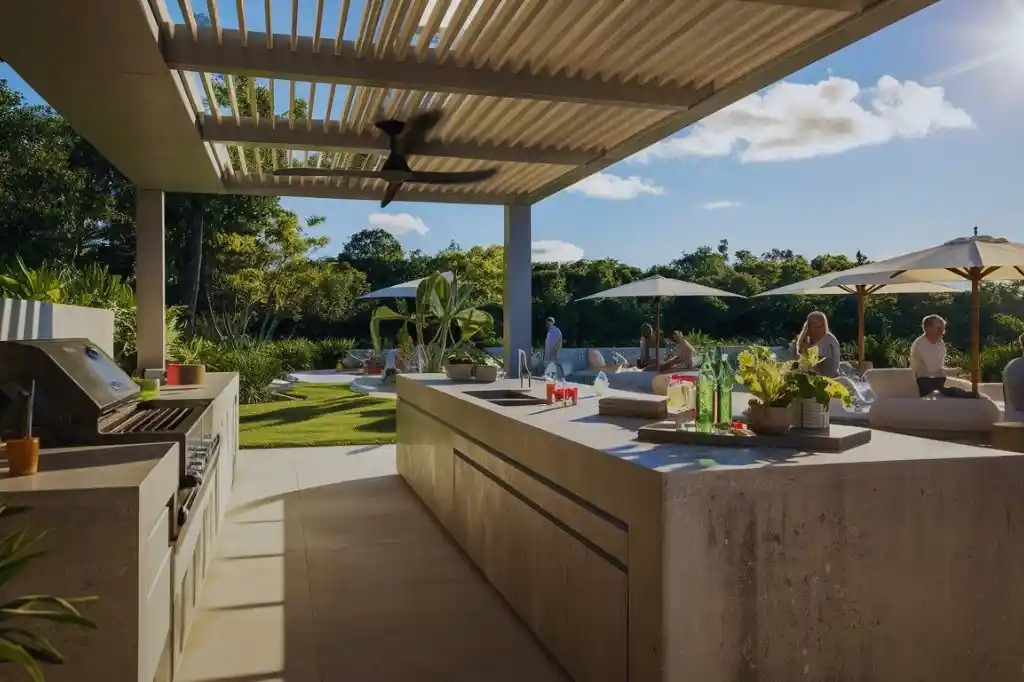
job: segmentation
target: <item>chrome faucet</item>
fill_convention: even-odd
[[[523,374],[525,370],[528,388],[532,388],[532,374],[530,370],[528,358],[525,349],[518,349],[517,358],[519,367],[520,381],[520,387],[523,388]]]

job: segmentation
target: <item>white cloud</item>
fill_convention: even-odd
[[[540,263],[561,262],[574,262],[582,259],[584,255],[584,250],[573,244],[558,240],[541,240],[532,242],[531,249],[532,261]]]
[[[422,219],[407,213],[390,214],[386,213],[374,213],[369,216],[368,220],[371,227],[382,229],[394,235],[401,235],[413,233],[422,235],[428,233],[428,228]]]
[[[568,190],[579,192],[588,197],[613,200],[626,200],[633,199],[641,194],[660,195],[664,194],[664,188],[647,179],[636,176],[632,176],[625,178],[609,173],[596,173],[569,187]]]
[[[634,162],[691,157],[721,157],[736,153],[743,162],[768,162],[798,160],[838,154],[862,147],[880,145],[896,139],[919,139],[941,131],[974,128],[974,122],[968,113],[950,103],[942,87],[927,87],[913,81],[899,81],[891,76],[883,76],[873,87],[863,88],[852,80],[832,77],[815,84],[781,83],[729,106],[694,125],[687,134],[657,143],[629,158]]]
[[[721,210],[740,207],[741,203],[728,200],[723,200],[719,201],[715,201],[704,203],[700,205],[701,209],[709,211]]]

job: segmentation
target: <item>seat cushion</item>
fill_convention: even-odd
[[[872,427],[911,431],[956,432],[977,432],[990,430],[992,424],[1003,419],[1002,411],[996,403],[984,397],[975,399],[965,398],[940,398],[914,398],[878,397],[871,406],[869,413],[869,423]]]
[[[864,374],[876,399],[887,398],[912,398],[919,399],[920,395],[915,376],[911,369],[899,368],[886,368],[882,369],[871,369]]]

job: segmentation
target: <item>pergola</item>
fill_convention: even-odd
[[[840,49],[930,5],[938,0],[364,0],[361,8],[347,0],[174,0],[184,22],[176,24],[163,0],[31,0],[0,10],[0,56],[137,187],[137,279],[139,359],[142,367],[164,366],[164,192],[226,193],[380,200],[385,184],[376,180],[277,177],[256,155],[228,151],[243,148],[287,150],[285,164],[327,161],[334,168],[376,168],[387,142],[372,126],[380,116],[404,118],[419,107],[442,107],[448,115],[412,163],[419,170],[466,170],[496,165],[497,175],[477,184],[439,188],[407,185],[395,200],[500,205],[505,206],[505,349],[509,369],[518,348],[531,349],[531,205]],[[207,104],[214,99],[211,75],[224,75],[233,94],[233,77],[243,76],[288,83],[288,98],[327,103],[321,117],[265,116],[231,98],[229,111]],[[316,28],[310,36],[298,31],[300,13],[316,12]],[[272,24],[272,4],[286,6],[291,20],[283,25]],[[279,101],[273,111],[291,111],[290,101]],[[196,22],[199,11],[209,16],[209,26]]]

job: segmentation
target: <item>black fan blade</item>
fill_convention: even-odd
[[[485,169],[481,170],[460,172],[419,172],[413,171],[405,181],[408,182],[438,184],[465,184],[479,182],[490,178],[497,173],[497,169]]]
[[[392,182],[403,182],[410,176],[411,172],[402,170],[363,170],[339,169],[292,168],[275,170],[275,175],[286,176],[321,177],[344,177],[362,179],[377,179]]]
[[[410,117],[406,124],[404,134],[397,140],[396,153],[403,155],[415,154],[415,150],[425,141],[426,134],[444,118],[444,112],[438,108],[417,113]]]
[[[399,182],[395,183],[388,183],[384,196],[380,205],[382,209],[393,201],[398,192],[401,187],[402,183]]]

